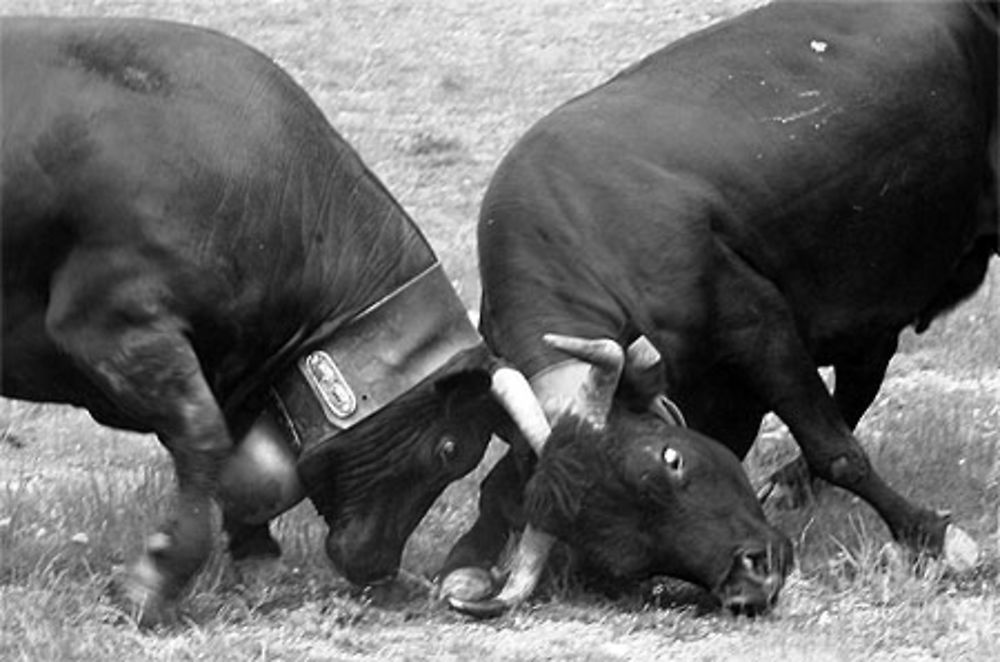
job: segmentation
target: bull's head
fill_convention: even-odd
[[[330,526],[325,549],[336,566],[352,583],[367,585],[387,580],[396,574],[406,540],[445,487],[474,468],[481,459],[491,435],[506,413],[532,438],[546,421],[526,379],[516,371],[500,365],[483,344],[439,265],[435,265],[334,332],[295,366],[276,387],[277,401],[288,428],[302,448],[297,468],[306,492]]]
[[[397,572],[405,542],[442,491],[477,466],[504,410],[529,431],[545,421],[526,380],[514,370],[495,366],[466,369],[442,377],[434,376],[395,401],[392,407],[339,437],[322,451],[324,458],[318,466],[310,467],[308,456],[299,462],[299,471],[312,487],[308,494],[330,526],[325,550],[339,571],[354,584],[371,585],[391,579]]]
[[[550,334],[545,340],[574,358],[532,378],[532,386],[553,426],[529,440],[539,454],[538,466],[527,488],[525,503],[528,522],[513,559],[511,572],[500,594],[486,600],[449,598],[453,608],[479,616],[496,615],[528,597],[535,587],[552,544],[559,537],[579,550],[590,564],[616,577],[641,578],[662,574],[678,577],[706,587],[724,606],[739,613],[759,613],[774,603],[791,563],[791,545],[788,538],[768,524],[736,455],[719,443],[676,424],[677,413],[657,397],[647,411],[635,412],[613,403],[625,363],[623,348],[611,340],[588,341]],[[639,374],[659,357],[647,342],[629,349],[630,373]]]

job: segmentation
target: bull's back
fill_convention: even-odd
[[[70,204],[70,198],[94,200],[145,196],[174,195],[172,215],[196,219],[210,218],[227,191],[250,182],[267,183],[302,152],[326,162],[335,157],[328,125],[298,86],[265,57],[241,43],[214,32],[195,27],[157,21],[92,19],[4,19],[0,23],[2,33],[4,201],[10,217],[38,222]],[[90,236],[103,231],[117,235],[130,219],[125,215],[114,222],[93,220],[85,229]],[[184,209],[183,193],[196,206]]]
[[[845,309],[864,310],[876,317],[860,323],[906,323],[929,299],[976,232],[976,211],[987,175],[987,137],[996,115],[996,35],[986,16],[959,3],[785,3],[772,5],[678,41],[562,107],[536,125],[504,159],[486,197],[482,225],[485,297],[511,301],[518,264],[533,249],[550,278],[549,290],[598,279],[610,292],[588,287],[588,304],[574,306],[572,315],[610,318],[608,311],[617,309],[622,318],[604,324],[608,333],[640,321],[674,325],[669,306],[705,300],[712,295],[698,283],[663,283],[656,274],[689,275],[712,273],[711,241],[720,241],[762,275],[777,284],[803,318],[860,321],[860,315],[844,316]],[[540,252],[571,244],[576,259],[562,259],[557,269]],[[507,317],[524,317],[527,297],[497,315],[496,327]],[[593,277],[606,264],[619,265],[620,271]],[[490,281],[506,283],[494,297]],[[505,244],[518,246],[515,251],[490,249]]]
[[[675,172],[688,172],[713,186],[715,196],[710,202],[713,229],[736,253],[794,298],[793,308],[808,312],[812,302],[830,302],[830,309],[815,312],[837,314],[836,307],[888,306],[879,288],[912,314],[966,247],[977,228],[977,205],[988,191],[988,136],[996,121],[997,58],[996,23],[982,8],[963,3],[790,3],[774,4],[657,54],[620,79],[621,93],[641,96],[664,140],[649,157]]]
[[[2,19],[2,154],[4,393],[18,397],[75,402],[93,407],[94,391],[49,339],[52,323],[83,325],[90,309],[129,324],[156,316],[186,330],[221,401],[238,385],[244,394],[254,388],[247,379],[269,379],[316,327],[358,309],[399,283],[390,269],[414,271],[410,262],[429,263],[433,257],[417,230],[299,86],[268,58],[236,40],[196,27],[143,19]]]

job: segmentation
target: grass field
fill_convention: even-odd
[[[982,568],[962,576],[947,575],[934,563],[911,573],[887,541],[885,528],[864,505],[828,489],[805,511],[772,514],[796,542],[799,561],[775,613],[755,621],[702,612],[697,591],[670,582],[652,583],[640,593],[615,600],[590,591],[572,573],[555,571],[532,603],[493,623],[472,623],[443,609],[430,598],[428,579],[472,515],[483,467],[445,492],[408,544],[401,581],[385,595],[357,595],[331,571],[322,553],[323,525],[306,505],[284,516],[276,527],[287,554],[279,568],[237,569],[218,551],[183,603],[178,625],[142,633],[116,608],[107,591],[122,564],[134,557],[160,517],[173,483],[169,461],[154,439],[99,428],[81,411],[0,400],[0,660],[650,660],[670,657],[681,660],[1000,660],[1000,601],[997,520],[1000,503],[1000,275],[995,267],[983,292],[921,337],[907,336],[879,398],[859,429],[878,469],[905,494],[933,507],[948,508],[985,549]],[[193,22],[228,32],[258,47],[288,69],[424,228],[468,306],[478,303],[473,232],[478,202],[496,162],[519,135],[555,105],[677,37],[756,3],[747,1],[531,0],[287,0],[87,1],[4,0],[0,12],[153,16]],[[779,424],[768,420],[746,466],[756,480],[792,453],[794,447]]]

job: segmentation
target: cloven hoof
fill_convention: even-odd
[[[980,554],[979,546],[970,535],[954,524],[948,524],[945,531],[942,556],[950,569],[957,572],[964,572],[972,569],[977,565]]]

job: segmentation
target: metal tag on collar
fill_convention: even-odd
[[[331,356],[322,350],[316,350],[299,361],[299,369],[321,402],[326,415],[341,419],[345,419],[351,416],[357,409],[357,398]]]

